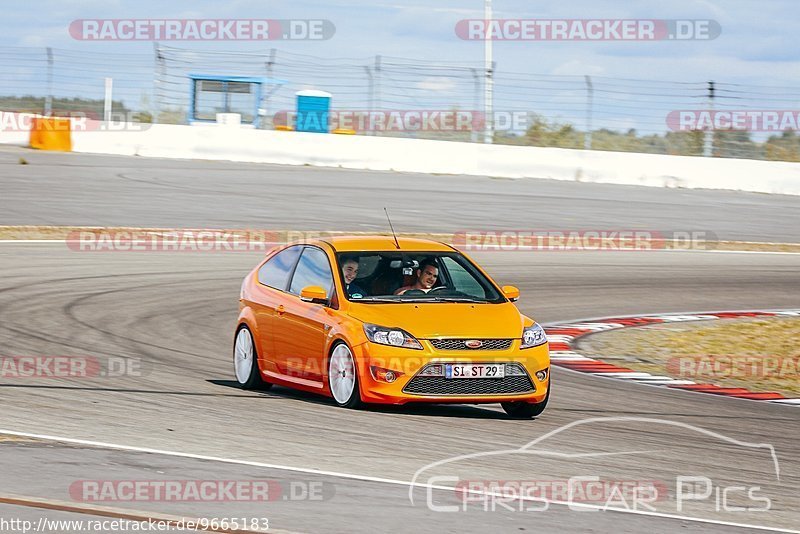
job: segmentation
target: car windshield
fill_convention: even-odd
[[[352,301],[379,303],[420,302],[468,302],[495,303],[506,302],[504,298],[492,282],[462,255],[456,252],[370,252],[337,253],[337,259],[345,296]]]

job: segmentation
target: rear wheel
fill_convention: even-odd
[[[348,408],[358,408],[362,406],[357,368],[353,355],[348,346],[343,342],[339,342],[334,347],[329,358],[328,379],[329,387],[333,398],[337,405]]]
[[[233,352],[234,368],[236,378],[239,385],[244,389],[268,389],[271,385],[263,380],[259,368],[257,355],[252,334],[246,325],[241,325],[238,330],[235,339]]]
[[[507,414],[513,418],[520,419],[529,419],[540,416],[547,406],[552,385],[552,377],[548,385],[548,391],[544,399],[538,403],[530,403],[522,401],[518,401],[501,403],[501,405]]]

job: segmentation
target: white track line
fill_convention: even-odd
[[[239,460],[184,452],[172,451],[94,441],[0,429],[0,434],[4,434],[93,447],[145,453],[200,460],[280,470],[369,482],[384,483],[400,486],[447,491],[459,491],[456,487],[431,484],[417,483],[401,480],[324,470],[319,470],[244,460]],[[787,529],[701,518],[647,511],[607,507],[582,503],[575,503],[546,499],[523,499],[551,504],[602,511],[615,512],[717,525],[751,529],[764,531],[800,534],[800,531]],[[484,491],[470,491],[477,495],[502,496],[496,493]]]
[[[45,243],[59,243],[66,244],[66,241],[62,239],[39,239],[29,239],[11,240],[4,239],[0,240],[0,244],[7,244],[18,243],[22,244]]]

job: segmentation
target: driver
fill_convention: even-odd
[[[395,291],[394,295],[401,295],[410,290],[419,290],[427,293],[432,289],[438,278],[438,268],[434,260],[430,259],[426,259],[421,263],[419,267],[415,272],[417,278],[415,283],[412,285],[402,287]]]
[[[348,257],[342,261],[342,272],[345,283],[345,291],[348,297],[357,298],[363,298],[367,294],[358,285],[354,283],[359,270],[359,262],[356,258]]]

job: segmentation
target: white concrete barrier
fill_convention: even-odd
[[[20,113],[0,111],[0,144],[5,144],[23,146],[28,146],[30,139],[31,120],[39,115],[28,113]]]
[[[459,174],[514,178],[543,178],[586,182],[648,186],[742,190],[755,192],[800,195],[800,164],[795,163],[719,158],[711,158],[482,144],[376,137],[272,131],[229,127],[196,128],[181,125],[103,124],[73,132],[73,150],[77,152],[171,158],[216,160],[338,167],[342,168],[444,174]],[[0,142],[19,142],[20,135],[0,133]]]

